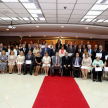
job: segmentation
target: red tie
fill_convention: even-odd
[[[57,58],[57,66],[58,64],[58,56]]]
[[[79,49],[79,53],[80,55],[80,51]]]

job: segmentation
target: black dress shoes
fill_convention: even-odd
[[[32,75],[32,73],[29,74]]]
[[[61,77],[61,73],[59,73],[59,77]]]
[[[54,74],[54,72],[52,75],[53,78]]]
[[[28,74],[26,73],[22,74],[24,75]]]

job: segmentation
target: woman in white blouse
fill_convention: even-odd
[[[34,48],[33,53],[36,58],[37,54],[37,53],[42,51],[38,44],[36,44],[36,48]]]
[[[17,56],[16,62],[18,71],[18,75],[21,75],[21,69],[24,62],[25,58],[23,51],[22,52],[21,50],[20,55]]]
[[[66,49],[65,51],[64,47],[63,45],[59,51],[59,56],[61,57],[65,56]]]
[[[9,56],[8,54],[8,60],[9,70],[9,74],[12,74],[13,66],[15,66],[16,57],[14,51],[12,51],[11,51]]]
[[[45,76],[48,76],[49,66],[50,68],[51,59],[49,55],[48,57],[48,52],[45,52],[45,55],[42,60],[45,73]]]

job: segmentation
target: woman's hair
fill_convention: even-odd
[[[23,54],[24,57],[24,52],[22,51],[21,50],[20,53],[21,55],[21,51]]]
[[[50,53],[46,52],[45,51],[45,55]]]
[[[36,48],[37,50],[37,45],[40,51],[40,48],[38,44],[36,44]]]
[[[12,51],[14,56],[15,54],[13,50],[12,50],[11,50],[9,55],[11,55]]]
[[[4,50],[2,50],[1,54],[2,56],[4,51],[6,56],[6,51]]]
[[[85,53],[85,57],[87,54],[89,58],[89,53]]]

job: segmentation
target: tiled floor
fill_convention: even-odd
[[[19,75],[15,74],[9,75],[11,74],[3,74],[5,75],[0,74],[0,108],[32,108],[32,106],[38,93],[40,87],[43,81],[44,77],[44,75],[39,75],[36,77],[32,75],[31,77],[29,74],[24,76],[25,75]],[[108,81],[104,80],[102,83],[98,82],[92,82],[92,80],[91,79],[83,80],[80,78],[75,78],[75,79],[79,86],[87,101],[90,106],[90,108],[108,108]]]

